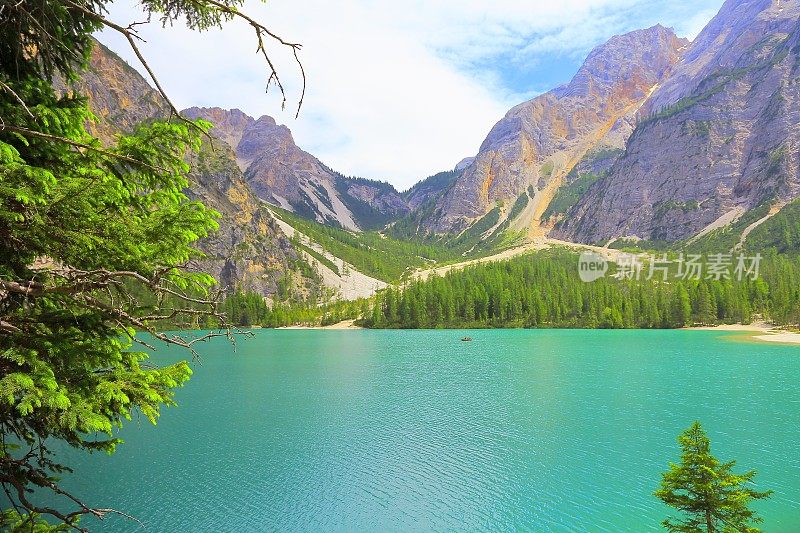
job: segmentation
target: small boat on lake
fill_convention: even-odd
[[[470,337],[463,337],[461,340],[464,342],[468,342],[474,340]]]

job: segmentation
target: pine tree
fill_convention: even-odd
[[[661,486],[654,494],[666,504],[682,512],[684,516],[680,519],[668,518],[661,523],[672,533],[760,533],[752,524],[763,521],[748,506],[751,501],[770,497],[771,491],[759,492],[746,487],[755,475],[755,470],[738,475],[732,472],[735,462],[720,463],[711,453],[709,440],[700,423],[696,422],[677,438],[682,451],[680,464],[671,464],[669,470],[662,474]]]
[[[698,287],[697,296],[697,316],[699,324],[709,324],[713,323],[713,305],[711,299],[711,295],[706,284],[701,282]]]
[[[0,477],[5,504],[13,508],[0,513],[0,531],[85,530],[78,525],[81,515],[103,516],[112,510],[91,507],[58,485],[58,476],[69,469],[62,458],[75,458],[66,448],[112,453],[121,442],[116,431],[136,413],[155,424],[163,406],[174,405],[174,391],[189,379],[191,370],[186,360],[160,367],[145,363],[148,355],[132,344],[136,330],[193,352],[192,345],[219,332],[197,337],[163,334],[162,327],[180,321],[192,327],[211,318],[221,320],[210,287],[216,283],[210,275],[185,269],[203,257],[195,242],[216,230],[218,214],[187,196],[189,166],[185,157],[199,150],[210,123],[180,119],[165,94],[161,95],[172,111],[170,121],[147,121],[103,143],[85,127],[94,120],[86,99],[75,92],[57,93],[52,83],[55,76],[70,85],[85,72],[96,32],[106,27],[125,36],[141,62],[134,25],[117,24],[105,19],[113,0],[36,1],[0,3],[0,283]],[[168,2],[147,0],[138,3],[146,19],[160,20],[166,28],[184,21],[190,30],[205,30],[236,18],[246,19],[256,31],[259,39],[278,38],[238,9],[241,1],[176,0]],[[53,507],[36,503],[55,494]],[[296,51],[298,46],[281,41]]]
[[[392,288],[387,289],[385,297],[386,319],[390,324],[396,322],[398,317],[397,299],[397,295]]]
[[[376,297],[373,304],[372,314],[371,321],[371,327],[376,328],[381,328],[385,326],[385,322],[384,311],[383,303],[379,297]]]
[[[680,284],[676,287],[671,305],[671,325],[674,327],[684,327],[690,322],[691,316],[691,305],[688,292],[682,284]]]

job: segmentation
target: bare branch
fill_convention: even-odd
[[[28,520],[32,519],[32,514],[49,515],[61,521],[77,531],[83,532],[88,530],[75,525],[76,518],[82,515],[92,515],[102,520],[108,514],[116,514],[136,522],[142,527],[144,527],[141,521],[126,513],[110,508],[91,508],[75,496],[61,488],[55,483],[49,479],[45,473],[28,462],[34,449],[32,448],[30,452],[20,459],[15,459],[6,454],[0,460],[3,465],[2,471],[4,474],[0,475],[0,483],[16,508],[17,506],[8,490],[8,486],[13,487],[19,506],[29,514]],[[27,499],[27,490],[23,482],[12,475],[5,474],[7,472],[20,472],[36,486],[48,489],[59,495],[67,498],[78,506],[78,510],[65,514],[52,508],[36,506]]]
[[[11,333],[19,333],[21,330],[17,327],[5,321],[1,320],[0,321],[0,332]]]
[[[85,271],[43,260],[34,272],[52,277],[51,281],[46,283],[38,280],[0,280],[0,294],[17,294],[29,299],[48,295],[68,297],[88,309],[100,310],[115,324],[125,331],[131,340],[150,349],[156,348],[128,333],[129,327],[146,332],[161,341],[188,349],[197,360],[198,354],[193,345],[215,337],[226,337],[235,345],[235,335],[251,333],[232,328],[227,323],[227,318],[218,311],[218,301],[222,294],[218,292],[207,300],[167,286],[175,282],[164,276],[178,267],[163,267],[158,269],[149,277],[134,271],[115,271],[101,270]],[[157,330],[154,323],[181,317],[212,317],[220,323],[220,331],[207,333],[193,340],[176,334],[169,335]],[[130,279],[150,288],[159,302],[154,308],[138,306],[130,293],[120,281],[124,279]],[[26,321],[19,316],[6,316],[0,322],[0,334],[18,334],[24,332]],[[201,306],[201,308],[164,306],[164,296],[169,296],[179,302]],[[113,296],[102,298],[97,296],[107,295],[111,286],[123,297],[116,301]],[[150,314],[143,314],[145,310]]]
[[[87,16],[116,31],[124,36],[128,42],[137,58],[150,77],[164,101],[168,106],[172,115],[195,128],[199,128],[193,122],[181,116],[178,110],[169,97],[152,70],[149,64],[144,58],[135,40],[144,41],[139,37],[133,23],[126,28],[107,19],[101,15],[81,5],[75,3],[70,0],[65,0],[65,2]]]
[[[270,70],[270,74],[267,84],[267,90],[269,89],[270,83],[274,80],[279,89],[282,99],[282,108],[284,108],[287,99],[285,90],[274,65],[266,50],[263,36],[265,35],[284,46],[291,48],[296,62],[299,67],[302,77],[302,90],[295,117],[299,116],[299,113],[303,103],[306,87],[306,75],[301,61],[298,56],[298,51],[302,48],[302,44],[289,42],[282,38],[248,15],[233,7],[227,5],[216,0],[203,0],[207,3],[214,6],[221,12],[233,17],[237,17],[242,19],[248,23],[254,30],[258,42],[257,53],[261,53],[267,63]]]
[[[282,108],[284,108],[287,99],[286,92],[271,58],[267,52],[264,41],[265,35],[284,46],[291,48],[295,60],[299,67],[303,81],[302,90],[295,117],[298,116],[303,103],[306,87],[306,74],[297,52],[302,48],[302,44],[288,42],[248,15],[234,8],[216,0],[202,0],[206,3],[213,6],[221,12],[231,17],[237,17],[244,20],[254,29],[258,45],[256,51],[263,56],[269,68],[270,72],[267,84],[267,90],[273,79],[280,90],[282,101]],[[69,0],[64,0],[71,6],[104,25],[123,35],[142,66],[145,70],[174,116],[196,127],[194,123],[181,116],[176,106],[174,105],[139,48],[136,41],[144,41],[137,33],[135,26],[144,23],[136,22],[124,27],[110,20],[95,12]]]
[[[301,95],[295,116],[296,120],[299,116],[300,110],[303,104],[306,90],[306,86],[307,82],[306,75],[304,68],[297,54],[297,49],[295,48],[293,52],[295,59],[300,69],[303,81]]]
[[[0,81],[0,87],[1,87],[12,95],[20,104],[26,112],[30,117],[35,119],[35,117],[26,104],[22,98],[8,85],[1,80]]]

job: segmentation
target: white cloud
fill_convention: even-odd
[[[286,39],[303,43],[302,59],[308,75],[308,90],[300,118],[294,121],[294,108],[299,92],[299,76],[290,56],[278,46],[272,47],[290,98],[286,111],[281,112],[276,94],[265,96],[266,67],[255,53],[255,39],[248,25],[236,21],[219,30],[196,34],[178,25],[162,30],[156,23],[139,28],[147,42],[141,48],[178,107],[198,105],[240,108],[252,115],[268,114],[289,125],[299,145],[342,173],[390,181],[401,189],[430,174],[451,167],[464,156],[473,155],[491,126],[514,104],[530,94],[530,88],[504,86],[501,69],[534,64],[544,51],[578,56],[625,26],[636,6],[651,0],[567,0],[556,2],[442,0],[430,1],[350,0],[293,2],[274,0],[265,5],[250,0],[243,8]],[[143,17],[130,0],[117,0],[109,17],[125,24]],[[120,37],[104,31],[101,39],[136,67],[135,59]],[[509,64],[500,66],[491,63],[503,55]]]

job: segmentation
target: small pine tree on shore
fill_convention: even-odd
[[[760,533],[760,529],[752,526],[763,521],[749,506],[751,501],[769,497],[773,491],[760,492],[747,488],[757,472],[751,471],[736,475],[732,471],[736,461],[722,463],[711,454],[709,440],[699,421],[695,423],[677,438],[682,451],[680,464],[671,464],[669,470],[663,473],[661,484],[655,495],[667,505],[680,511],[683,515],[681,519],[668,518],[661,524],[672,533]]]

